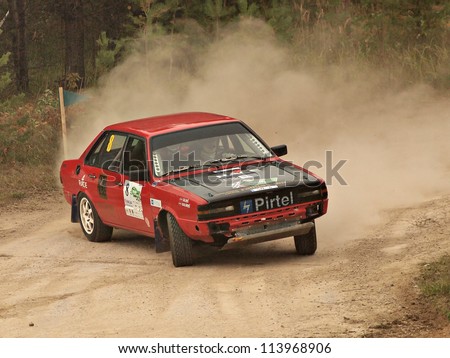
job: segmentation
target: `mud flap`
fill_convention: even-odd
[[[155,245],[156,253],[160,253],[170,251],[170,244],[168,238],[165,238],[160,229],[157,223],[157,220],[154,220],[155,236]]]
[[[71,222],[74,223],[78,223],[79,221],[79,216],[78,212],[77,199],[75,195],[72,195],[71,213]]]

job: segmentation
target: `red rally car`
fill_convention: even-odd
[[[72,222],[80,222],[84,235],[92,242],[110,241],[113,228],[125,229],[155,238],[156,252],[171,251],[175,267],[193,265],[192,242],[200,242],[226,248],[294,236],[296,252],[300,255],[313,255],[317,248],[315,219],[327,213],[328,197],[325,182],[310,172],[280,158],[287,153],[287,145],[281,145],[271,148],[242,121],[222,115],[203,113],[182,113],[142,119],[107,126],[90,144],[79,159],[64,160],[59,171],[65,197],[72,208]]]

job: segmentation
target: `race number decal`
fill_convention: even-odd
[[[142,203],[141,198],[142,185],[126,180],[123,191],[126,215],[143,220],[144,220]]]
[[[109,140],[109,142],[107,146],[106,151],[109,153],[111,151],[112,147],[115,137],[116,136],[112,135],[111,136]]]

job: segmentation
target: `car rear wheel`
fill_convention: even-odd
[[[192,248],[192,244],[191,240],[182,230],[178,224],[175,218],[172,214],[168,213],[167,217],[169,240],[172,256],[173,263],[175,267],[189,266],[193,265]]]
[[[315,225],[307,234],[295,236],[294,237],[295,246],[297,254],[302,255],[312,255],[316,252],[317,246],[316,230]]]
[[[79,212],[80,224],[84,234],[89,241],[95,242],[99,242],[108,241],[111,239],[113,228],[104,224],[101,220],[95,208],[92,203],[89,199],[85,194],[81,193],[78,199],[78,208]]]

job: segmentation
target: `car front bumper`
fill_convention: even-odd
[[[264,222],[249,226],[241,230],[236,232],[234,237],[230,238],[222,248],[222,250],[263,242],[270,241],[292,236],[303,235],[309,233],[311,229],[313,229],[315,225],[313,221],[304,223],[299,220],[288,220],[275,223]]]

